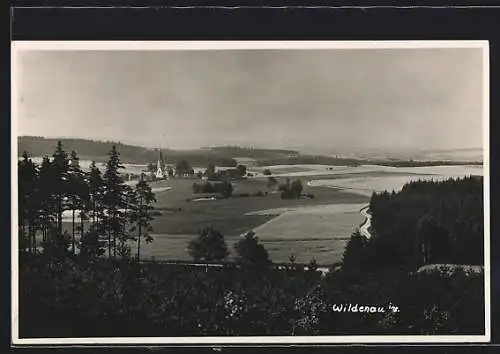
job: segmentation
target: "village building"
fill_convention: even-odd
[[[166,163],[165,162],[161,150],[159,150],[159,157],[157,163],[157,169],[155,175],[156,179],[168,179],[169,177]]]

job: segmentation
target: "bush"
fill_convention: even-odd
[[[232,195],[233,189],[233,185],[229,182],[225,181],[221,183],[210,183],[208,182],[200,184],[194,182],[192,186],[194,193],[217,193],[221,194],[223,198],[228,198]]]
[[[239,241],[234,246],[239,258],[239,261],[244,264],[258,267],[269,266],[271,262],[268,253],[262,244],[260,244],[258,239],[253,231],[250,231]]]
[[[233,191],[233,187],[231,183],[226,181],[223,182],[215,185],[215,190],[216,192],[221,194],[223,198],[227,198],[231,197]]]
[[[288,179],[286,185],[280,185],[279,191],[280,190],[282,191],[281,196],[282,199],[296,199],[300,198],[302,193],[303,187],[301,181],[298,179],[290,183]]]
[[[269,178],[268,176],[268,184],[271,186],[275,185],[279,182],[277,180],[274,176],[270,176]]]
[[[188,246],[188,251],[189,253],[195,261],[201,261],[208,262],[221,261],[226,259],[228,255],[227,247],[224,239],[224,235],[220,232],[211,227],[207,227],[201,231],[197,239],[191,241]]]

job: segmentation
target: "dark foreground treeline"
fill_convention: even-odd
[[[131,260],[113,262],[103,259],[95,260],[91,263],[70,257],[61,260],[47,259],[42,255],[21,259],[20,276],[20,333],[21,337],[88,336],[167,336],[288,334],[302,314],[294,309],[296,299],[300,298],[319,281],[320,274],[316,272],[279,271],[271,268],[256,270],[249,268],[238,268],[227,265],[223,268],[207,267],[186,267],[182,265],[169,265],[153,262],[141,263]]]
[[[347,244],[341,269],[333,268],[327,277],[313,270],[305,271],[291,260],[288,269],[279,269],[271,263],[262,243],[251,232],[237,244],[238,266],[227,264],[222,267],[190,267],[183,265],[138,262],[140,256],[132,257],[127,241],[146,240],[150,231],[149,222],[153,216],[151,191],[143,181],[133,188],[125,188],[120,177],[119,154],[112,148],[105,173],[81,174],[74,153],[71,160],[59,144],[51,159],[38,168],[27,157],[19,163],[20,190],[19,315],[21,337],[178,336],[214,335],[307,335],[366,334],[481,334],[484,330],[484,275],[465,274],[458,270],[453,275],[415,272],[420,265],[446,260],[474,264],[482,247],[481,229],[477,226],[482,217],[482,180],[470,178],[440,183],[419,182],[408,185],[399,193],[373,195],[370,206],[373,217],[373,236],[369,241],[356,232]],[[196,262],[211,262],[225,260],[228,254],[223,235],[208,227],[188,247]],[[82,235],[79,241],[62,233],[62,211],[78,209],[90,220],[91,228],[79,231]],[[385,310],[377,313],[334,311],[341,305],[373,306]],[[44,238],[41,247],[34,247],[35,236],[41,232]],[[477,253],[469,259],[465,248]],[[449,240],[445,247],[440,246],[443,240]]]
[[[263,269],[227,266],[219,268],[199,267],[154,263],[138,263],[132,260],[115,262],[102,259],[89,263],[70,257],[61,260],[47,259],[42,255],[29,255],[29,259],[21,259],[19,296],[20,337],[183,336],[214,335],[325,335],[402,334],[484,334],[484,300],[483,277],[470,275],[457,271],[453,276],[441,276],[439,272],[412,274],[400,269],[388,269],[383,272],[362,272],[345,269],[333,272],[322,279],[320,272],[300,270],[291,265],[288,270],[277,270],[273,266]],[[384,313],[335,312],[332,305],[353,304],[382,307]],[[391,303],[398,307],[397,311],[389,307]]]
[[[383,266],[403,266],[413,268],[426,264],[446,263],[484,265],[484,248],[483,181],[482,177],[466,177],[461,179],[450,179],[442,182],[420,181],[407,184],[399,193],[383,193],[375,194],[371,197],[369,209],[372,215],[371,232],[373,236],[369,241],[357,235],[349,248],[354,248],[352,257],[344,261],[369,268]]]

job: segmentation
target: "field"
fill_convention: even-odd
[[[279,220],[286,219],[289,212],[282,213],[287,209],[307,207],[337,203],[358,205],[369,201],[366,197],[329,188],[305,188],[305,192],[314,192],[315,199],[284,200],[273,188],[269,187],[264,179],[249,179],[235,182],[233,195],[248,193],[249,197],[233,197],[226,199],[199,201],[189,201],[199,195],[193,194],[191,188],[193,180],[170,180],[152,183],[152,187],[167,185],[173,188],[169,191],[157,194],[157,209],[163,214],[154,220],[153,225],[154,242],[143,247],[145,257],[152,256],[158,259],[177,259],[188,260],[189,256],[186,249],[188,242],[193,239],[201,228],[211,225],[225,234],[229,250],[233,251],[233,245],[241,235],[251,230],[255,230],[256,234],[264,243],[274,261],[287,261],[291,253],[295,255],[297,262],[307,262],[315,255],[318,262],[330,264],[338,258],[328,255],[318,258],[315,254],[334,249],[342,250],[346,237],[350,235],[354,226],[363,221],[357,212],[349,219],[336,217],[350,224],[347,231],[345,225],[330,221],[328,226],[318,224],[309,216],[304,216],[300,211],[296,211],[296,220],[301,222],[289,226],[295,231],[292,236],[283,226],[279,226]],[[269,214],[255,213],[263,210],[285,208],[280,211]],[[251,196],[260,190],[264,196]],[[278,223],[266,223],[275,218]],[[324,234],[328,234],[318,239],[318,233]],[[303,185],[307,184],[304,178]],[[336,234],[337,229],[340,234]]]
[[[230,251],[233,254],[233,246],[242,234],[252,230],[261,238],[273,261],[280,262],[288,261],[289,256],[293,253],[297,262],[308,262],[313,256],[321,264],[329,264],[338,261],[347,238],[355,227],[361,223],[362,219],[358,211],[360,206],[369,202],[367,197],[326,187],[307,188],[309,178],[302,178],[305,193],[314,193],[314,199],[305,198],[296,200],[282,199],[274,187],[269,186],[267,179],[255,178],[233,182],[234,189],[232,198],[214,200],[192,201],[204,195],[192,193],[192,184],[198,179],[176,179],[151,182],[151,188],[156,189],[171,186],[170,190],[156,193],[157,202],[155,207],[161,214],[152,222],[153,230],[152,234],[154,242],[141,245],[141,253],[144,258],[150,258],[174,260],[191,260],[187,250],[187,245],[198,233],[200,229],[210,225],[223,232]],[[327,206],[332,204],[353,205],[347,212],[341,207],[334,212],[331,208],[312,216],[310,208],[317,206]],[[71,233],[71,216],[66,212],[65,227]],[[292,224],[283,221],[291,217],[295,220]],[[261,213],[261,211],[272,209],[273,213]],[[284,183],[286,178],[278,178],[279,183]],[[249,197],[237,197],[242,194],[249,194]],[[252,196],[260,191],[263,196]],[[276,222],[268,222],[276,217]],[[133,253],[136,246],[132,244]]]
[[[296,200],[282,199],[274,186],[269,186],[267,176],[261,175],[265,168],[253,167],[249,171],[258,173],[257,177],[233,182],[234,189],[232,198],[225,199],[193,201],[205,195],[194,194],[192,190],[193,181],[199,183],[199,179],[176,179],[151,182],[151,186],[156,192],[157,202],[155,208],[162,213],[153,222],[153,243],[141,246],[143,257],[170,260],[190,260],[186,245],[198,234],[200,229],[210,225],[224,233],[230,253],[234,257],[233,246],[241,235],[251,230],[262,240],[273,261],[286,262],[293,253],[297,262],[306,263],[314,257],[320,265],[327,265],[340,261],[345,244],[349,236],[365,220],[358,211],[367,204],[372,192],[387,188],[398,188],[408,181],[421,178],[440,179],[471,174],[482,174],[482,168],[462,166],[449,166],[426,168],[398,168],[378,166],[334,167],[320,165],[268,166],[279,183],[299,178],[304,186],[304,192],[315,194],[313,199],[304,198]],[[69,231],[71,217],[65,217],[66,225]],[[262,192],[262,196],[253,196],[258,192]],[[135,243],[131,250],[135,252]]]

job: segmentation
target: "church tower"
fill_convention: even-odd
[[[161,149],[159,149],[159,156],[157,164],[156,178],[159,179],[165,179],[167,176],[166,168]]]

